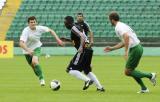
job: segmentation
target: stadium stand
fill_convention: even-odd
[[[107,14],[111,11],[118,11],[121,16],[121,20],[124,22],[129,24],[135,30],[139,38],[142,39],[143,44],[147,46],[159,46],[160,44],[159,42],[160,38],[160,29],[159,31],[160,23],[160,11],[159,13],[160,5],[160,0],[23,0],[23,1],[7,33],[7,39],[12,39],[17,43],[22,30],[27,25],[26,18],[33,15],[36,16],[40,25],[45,25],[49,27],[54,29],[56,31],[58,35],[63,36],[69,37],[69,31],[65,28],[63,24],[63,20],[66,15],[70,15],[75,16],[77,12],[83,12],[85,16],[86,20],[90,25],[93,31],[95,39],[96,45],[111,44],[113,44],[118,40],[116,36],[115,37],[114,29],[111,25],[106,15]],[[49,45],[52,44],[52,38],[50,34],[44,34],[41,41],[45,42],[45,45]]]
[[[1,0],[0,3],[0,16],[1,14],[1,13],[3,9],[3,8],[5,5],[7,0]]]
[[[6,38],[6,34],[15,16],[17,11],[20,6],[19,6],[21,2],[21,0],[6,0],[5,5],[3,8],[3,10],[0,16],[0,41],[4,41]]]

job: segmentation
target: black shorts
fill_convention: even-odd
[[[69,72],[71,70],[85,71],[83,72],[86,74],[87,74],[92,71],[91,64],[93,52],[94,51],[90,48],[85,48],[83,51],[83,53],[78,53],[78,51],[70,62],[70,64],[68,66],[66,71]]]

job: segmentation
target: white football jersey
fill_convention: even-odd
[[[21,37],[20,35],[20,40],[24,41],[27,47],[33,50],[38,47],[41,47],[42,44],[40,40],[42,34],[46,32],[49,32],[49,28],[45,26],[36,26],[36,29],[35,30],[31,30],[29,26],[25,28],[24,29],[22,32]],[[24,54],[28,54],[27,53],[24,49],[23,52]]]
[[[137,37],[136,33],[127,25],[126,24],[121,22],[117,22],[116,26],[115,27],[115,31],[117,36],[119,37],[122,42],[124,42],[123,35],[123,34],[127,33],[129,37],[129,48],[131,48],[139,44],[140,42],[140,41]]]

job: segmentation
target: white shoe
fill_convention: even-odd
[[[156,84],[156,75],[157,77],[156,73],[150,73],[152,74],[152,78],[150,80],[152,83],[154,87]]]
[[[40,85],[43,86],[45,86],[45,80],[43,79],[40,80]]]
[[[147,90],[141,90],[138,92],[136,93],[149,93],[149,89],[145,89]]]

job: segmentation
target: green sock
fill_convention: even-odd
[[[151,73],[144,73],[140,71],[134,70],[133,70],[130,75],[137,78],[144,78],[145,77],[151,79],[152,75]]]
[[[39,81],[40,80],[44,78],[43,75],[41,68],[39,64],[37,64],[36,66],[35,64],[34,70],[35,74],[39,77]]]
[[[142,80],[139,78],[133,77],[139,85],[140,85],[142,90],[146,90],[147,88],[144,84]]]

